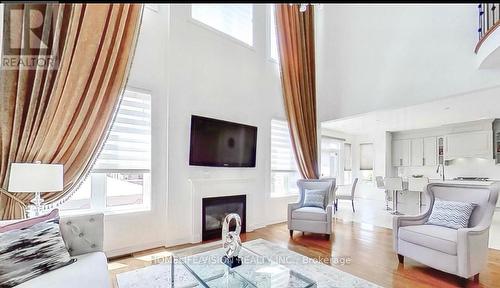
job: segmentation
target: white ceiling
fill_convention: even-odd
[[[395,109],[381,110],[342,119],[327,121],[321,123],[322,128],[324,128],[354,135],[369,135],[375,131],[400,131],[436,127],[444,125],[485,119],[500,118],[500,87],[494,87],[471,93],[447,98],[422,104]]]
[[[479,56],[473,52],[477,42],[477,4],[457,4],[371,5],[325,4],[322,11],[318,13],[317,42],[317,62],[318,115],[321,121],[343,118],[378,110],[415,105],[437,100],[471,91],[500,85],[500,65],[493,69],[478,69]]]

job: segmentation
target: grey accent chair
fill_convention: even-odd
[[[326,234],[328,239],[332,233],[333,201],[335,198],[335,185],[336,181],[335,178],[325,178],[321,179],[307,180],[303,179],[297,181],[300,197],[299,202],[288,204],[288,228],[290,232],[290,237],[293,237],[293,231],[296,230],[306,232]],[[325,209],[314,207],[303,207],[305,192],[306,189],[328,189],[329,193],[328,198],[325,202]]]
[[[486,264],[488,255],[489,230],[491,225],[500,187],[496,184],[490,186],[482,185],[464,185],[435,183],[427,185],[425,192],[429,198],[429,206],[423,214],[415,216],[397,216],[393,218],[394,248],[398,255],[400,264],[404,262],[404,257],[408,257],[433,268],[465,278],[474,276],[474,280],[478,280],[479,274]],[[459,230],[438,226],[425,224],[431,213],[436,198],[451,201],[458,201],[476,204],[469,221],[469,228],[457,229]]]
[[[355,212],[354,201],[354,197],[358,181],[358,178],[355,178],[351,187],[351,189],[350,194],[337,194],[335,198],[335,202],[334,205],[335,211],[338,211],[338,200],[347,200],[351,201],[352,207],[353,212]]]

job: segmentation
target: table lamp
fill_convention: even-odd
[[[42,164],[39,162],[34,163],[12,163],[10,169],[8,192],[25,193],[35,193],[35,197],[31,201],[34,207],[35,216],[39,216],[42,211],[42,206],[43,200],[41,197],[41,192],[55,192],[63,190],[63,164]]]

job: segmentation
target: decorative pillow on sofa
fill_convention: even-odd
[[[435,199],[431,214],[426,224],[442,226],[455,229],[464,228],[468,227],[470,217],[475,206],[471,203],[451,201],[447,201],[439,199]]]
[[[59,223],[59,219],[58,218],[35,224],[30,227],[8,231],[0,234],[0,287],[12,287],[45,273],[59,268],[72,263],[77,260],[71,258],[60,233]]]
[[[316,207],[320,208],[325,209],[327,200],[328,192],[328,190],[321,190],[317,189],[313,190],[305,189],[305,192],[303,207]]]

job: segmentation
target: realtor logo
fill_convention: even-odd
[[[31,5],[5,4],[3,14],[4,18],[2,53],[1,65],[2,69],[15,70],[52,70],[57,69],[59,63],[57,53],[58,45],[54,45],[54,49],[50,49],[49,41],[53,41],[52,36],[56,18],[52,13],[56,9],[53,9],[51,4],[35,4]]]

